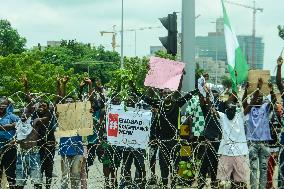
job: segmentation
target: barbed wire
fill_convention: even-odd
[[[111,160],[108,165],[113,173],[113,170],[117,176],[113,182],[115,187],[119,187],[118,183],[123,184],[123,180],[130,180],[129,183],[133,188],[141,188],[141,183],[134,183],[135,179],[125,178],[124,174],[126,162],[130,161],[131,158],[135,159],[143,157],[144,164],[142,168],[136,166],[137,169],[144,171],[148,181],[151,180],[150,176],[154,176],[150,169],[150,159],[149,154],[151,149],[151,145],[156,145],[161,155],[164,156],[171,165],[167,165],[170,170],[169,178],[175,178],[180,181],[174,184],[181,184],[185,187],[198,188],[200,187],[198,180],[203,178],[198,178],[200,173],[200,167],[204,159],[208,154],[204,153],[200,155],[201,148],[205,147],[212,151],[216,162],[220,156],[212,144],[212,141],[199,139],[195,141],[190,138],[182,139],[179,136],[178,128],[168,119],[166,112],[162,111],[158,117],[159,120],[161,116],[165,119],[172,130],[176,131],[175,135],[172,138],[166,139],[155,138],[156,141],[150,141],[147,148],[137,157],[137,149],[131,149],[131,146],[122,148],[108,144],[106,139],[100,138],[98,142],[94,145],[97,153],[99,148],[104,141],[108,146],[104,149],[102,149],[103,157],[99,157],[100,161],[96,160],[91,169],[85,164],[88,174],[88,178],[80,178],[80,182],[87,181],[88,183],[88,188],[106,188],[105,182],[104,171],[105,162],[103,162],[104,155],[109,155]],[[184,175],[178,173],[178,161],[182,161],[179,152],[181,147],[186,145],[191,146],[190,156],[185,158],[185,161],[200,162],[200,164],[196,163],[192,169],[196,172],[194,176],[186,179],[184,179]],[[60,147],[56,141],[55,146],[55,152],[50,152],[48,153],[53,154],[55,163],[54,165],[56,177],[53,174],[51,188],[59,188],[62,184],[60,175],[62,171],[58,169],[61,161],[61,166],[64,166],[67,162],[57,154],[61,149],[67,147],[67,150],[73,145],[72,140],[69,145],[67,144]],[[24,92],[19,91],[9,96],[14,102],[17,107],[25,108],[37,102],[34,101],[26,103],[22,96],[27,96]],[[31,94],[42,99],[47,99],[53,109],[56,107],[52,99],[58,95],[47,93],[33,93]],[[280,134],[279,128],[274,128],[277,122],[283,129],[283,124],[280,119],[281,118],[276,117],[276,123],[270,123],[271,130],[275,130]],[[116,98],[119,94],[117,94],[104,102],[107,109],[112,100]],[[8,149],[6,142],[3,142],[5,151],[1,151],[1,161]],[[210,108],[214,107],[224,93],[223,90]],[[73,93],[73,91],[60,99],[59,103],[63,103],[65,99]],[[280,148],[281,146],[279,136],[278,136],[277,141],[274,145]],[[53,110],[51,115],[55,118],[55,122],[58,122],[58,119],[54,110]],[[278,108],[271,102],[268,103],[272,106],[272,113]],[[91,155],[95,158],[102,155],[93,154],[87,154],[86,160]],[[171,142],[175,141],[169,150],[167,148],[167,142]],[[243,100],[249,100],[256,91],[256,90],[249,95]],[[241,109],[243,101],[237,96],[239,106]],[[164,99],[159,99],[160,101],[159,108],[164,105]],[[150,184],[143,178],[142,178],[144,187]],[[205,120],[212,115],[209,111],[207,115],[203,115]],[[213,119],[215,125],[220,125],[219,120],[217,119]],[[137,101],[131,99],[135,104],[143,98],[139,96]],[[211,160],[207,157],[212,170],[217,169],[211,165]],[[192,118],[192,115],[185,115],[185,120]],[[45,126],[47,129],[51,123],[51,119]],[[205,122],[204,131],[209,124]],[[280,166],[278,160],[274,159],[278,166]],[[178,92],[181,97],[185,92]],[[250,167],[250,162],[247,160],[247,166]],[[88,144],[83,140],[85,148]],[[54,131],[48,130],[47,135]],[[241,149],[236,146],[238,151],[241,153]],[[221,143],[221,138],[215,141]],[[13,165],[6,165],[6,169],[11,166]],[[37,139],[35,142],[39,142],[41,139]],[[276,178],[274,182],[280,181]],[[157,158],[160,155],[154,154]],[[168,96],[172,96],[174,94],[168,94]],[[268,147],[269,145],[265,143],[264,145]],[[20,148],[18,145],[18,155]],[[225,167],[221,165],[221,168],[225,169]],[[135,177],[139,177],[138,172]],[[222,130],[219,126],[220,132],[222,132]],[[231,141],[233,146],[235,142]],[[230,178],[231,174],[226,176]],[[183,180],[189,180],[189,183]],[[130,171],[134,171],[133,167]],[[160,174],[155,175],[161,177]],[[158,180],[156,184],[160,184]],[[259,183],[255,183],[256,187]],[[244,142],[249,144],[249,141]],[[135,172],[132,172],[132,177]],[[59,137],[55,140],[58,141]],[[228,180],[232,182],[234,180]],[[30,152],[28,149],[27,153]],[[84,100],[89,100],[88,98]]]

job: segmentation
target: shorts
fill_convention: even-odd
[[[221,181],[228,181],[232,179],[230,178],[233,178],[235,182],[245,182],[249,181],[250,173],[248,157],[246,156],[227,156],[221,155],[219,159],[217,175],[217,179]]]
[[[33,151],[28,151],[26,152],[20,151],[17,156],[16,171],[16,185],[19,186],[25,186],[27,180],[30,175],[32,185],[33,184],[40,184],[42,183],[41,166],[40,156],[39,152]]]

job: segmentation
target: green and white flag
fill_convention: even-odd
[[[225,38],[227,55],[228,66],[232,81],[233,85],[233,90],[236,91],[237,87],[237,85],[247,80],[248,74],[248,65],[246,60],[239,45],[236,35],[230,24],[229,20],[223,0],[221,0],[223,9],[224,29]]]

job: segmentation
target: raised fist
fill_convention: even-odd
[[[62,82],[65,84],[68,82],[69,78],[68,76],[64,76],[62,79]]]
[[[277,60],[277,65],[282,65],[283,63],[283,58],[280,56]]]

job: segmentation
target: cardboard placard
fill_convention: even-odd
[[[93,134],[93,118],[91,113],[90,112],[91,106],[90,102],[75,102],[77,103],[57,104],[58,124],[59,125],[58,130],[56,133],[56,136],[61,137],[69,137],[78,135],[81,136],[88,136]]]
[[[178,89],[183,73],[185,66],[185,64],[181,62],[166,59],[155,57],[151,57],[150,62],[150,69],[145,79],[144,85],[147,86],[160,89],[169,89],[172,91],[174,91]]]
[[[250,94],[254,92],[256,90],[259,77],[260,79],[261,77],[263,81],[263,85],[261,91],[264,95],[268,95],[270,94],[270,90],[269,89],[268,84],[271,78],[269,70],[250,70],[248,74],[248,81],[250,84],[250,88],[249,86],[248,93]]]

